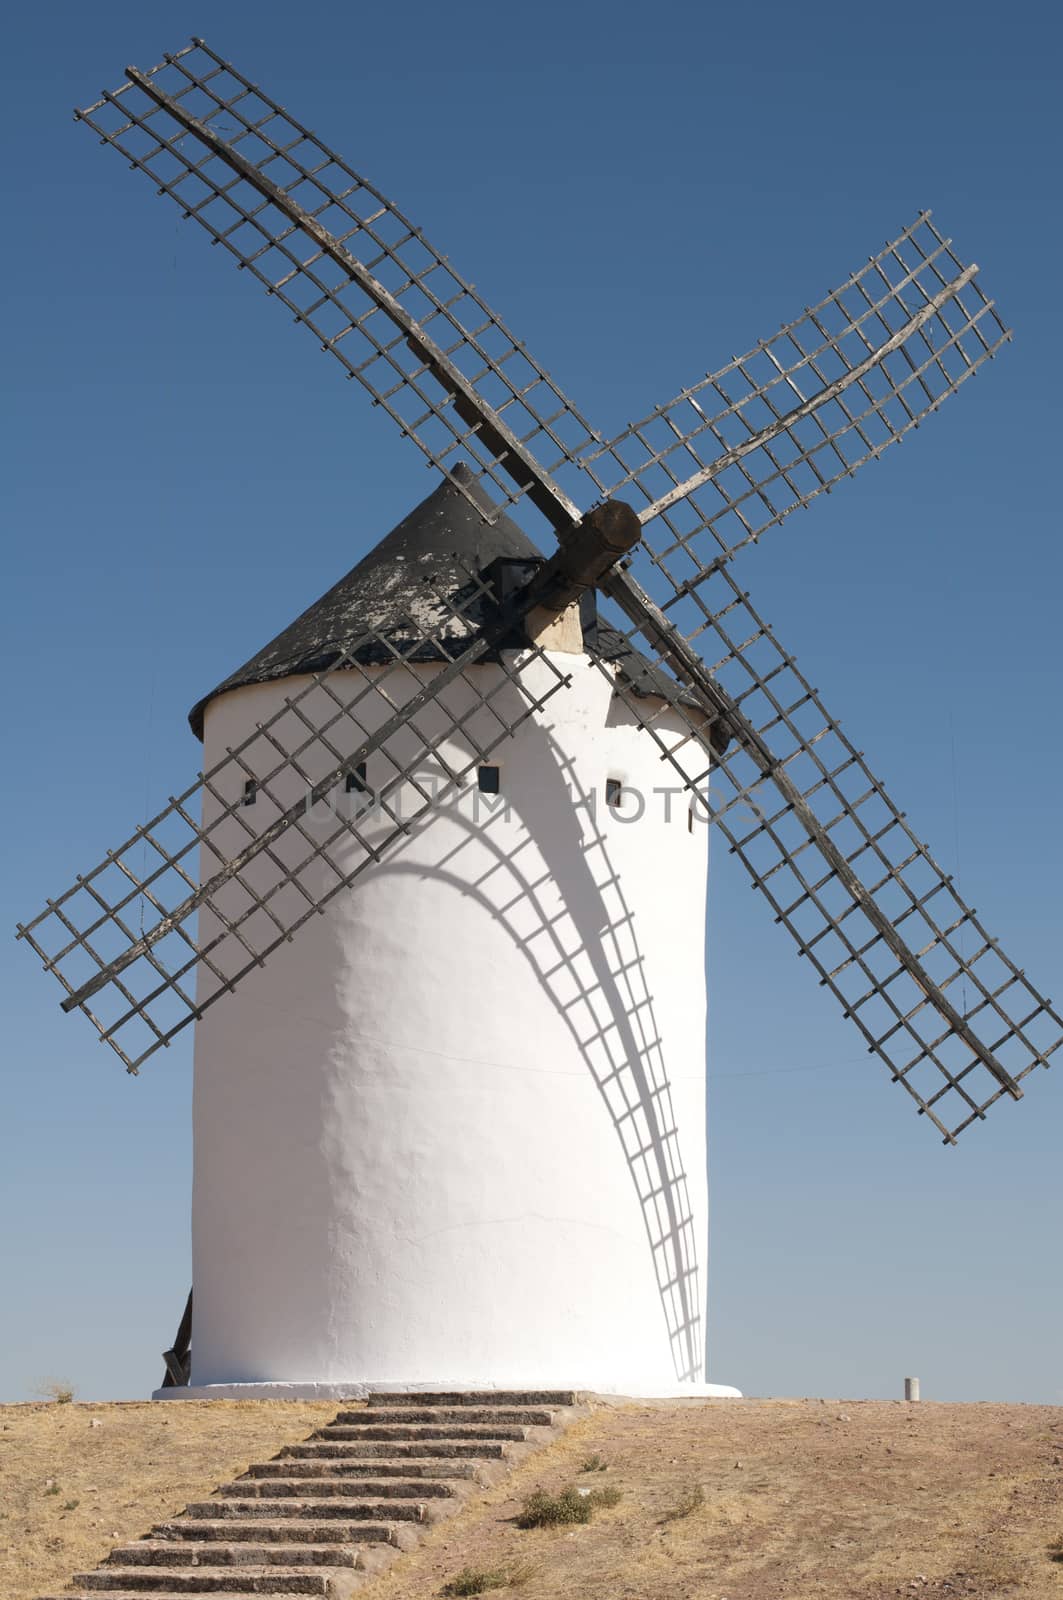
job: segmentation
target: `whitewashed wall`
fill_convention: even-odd
[[[555,658],[574,681],[491,758],[501,766],[502,802],[493,816],[474,786],[412,834],[199,1021],[195,1045],[194,1291],[193,1386],[236,1382],[569,1385],[643,1393],[704,1379],[704,1255],[707,1237],[704,938],[708,827],[688,824],[686,799],[651,792],[677,779],[586,657]],[[230,691],[207,709],[204,755],[208,768],[264,721],[301,680]],[[620,778],[646,798],[643,816],[631,793],[618,813],[604,806],[605,778]],[[273,812],[263,803],[241,819],[263,826]],[[370,784],[382,773],[380,755],[369,760]],[[483,666],[481,682],[497,681],[498,667]]]

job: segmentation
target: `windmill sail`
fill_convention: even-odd
[[[478,573],[454,593],[432,586],[398,627],[375,628],[337,642],[323,670],[296,678],[283,704],[228,754],[19,931],[66,990],[65,1009],[82,1008],[131,1072],[266,959],[467,779],[514,731],[568,682],[563,672],[543,650],[530,645],[515,656],[498,648],[511,628]],[[489,658],[491,673],[468,671]]]
[[[977,281],[977,266],[964,266],[925,212],[838,288],[766,341],[694,384],[582,460],[604,495],[634,494],[648,545],[676,584],[695,586],[714,560],[729,556],[900,440],[954,393],[1011,335]]]
[[[389,200],[201,39],[144,73],[130,67],[126,83],[76,115],[196,222],[288,310],[444,472],[460,458],[495,501],[513,502],[528,490],[548,519],[579,520],[574,506],[541,479],[570,464],[596,439],[589,426],[480,296]]]
[[[474,288],[391,201],[199,38],[146,73],[130,67],[126,83],[76,115],[191,217],[303,325],[442,471],[471,460],[475,479],[506,506],[527,494],[558,532],[577,519],[580,492],[615,497],[633,486],[658,519],[666,549],[686,547],[703,528],[720,551],[732,551],[880,453],[951,395],[1010,336],[976,281],[977,268],[963,266],[925,213],[813,309],[606,443]]]
[[[728,730],[691,782],[689,751],[657,727],[645,703],[631,705],[681,785],[706,794],[705,809],[818,976],[893,1074],[949,1143],[1005,1093],[1018,1098],[1020,1082],[1058,1048],[1063,1036],[1063,1021],[989,935],[801,672],[724,565],[705,575],[692,636],[709,672],[717,727]],[[663,638],[657,611],[626,574],[607,585],[634,624],[630,635],[682,674],[676,651],[683,634]],[[708,705],[682,697],[676,704],[687,720],[692,744],[704,745]],[[632,571],[651,565],[641,550]]]
[[[206,704],[233,691],[284,681],[289,692],[248,734],[165,808],[19,931],[66,990],[64,1009],[82,1008],[131,1071],[241,982],[429,815],[458,797],[473,773],[570,682],[563,654],[551,654],[526,633],[528,611],[541,628],[587,584],[571,560],[547,560],[487,496],[460,462],[447,481],[287,631],[192,709],[191,722],[202,736]],[[614,680],[657,695],[666,685],[622,637],[604,630],[590,652],[606,651]],[[626,532],[611,522],[603,542],[596,517],[586,519],[571,547],[595,572],[637,537],[638,521],[628,511]]]
[[[199,39],[148,74],[129,68],[127,83],[78,115],[202,225],[294,315],[475,503],[485,487],[511,505],[526,496],[557,532],[560,558],[577,547],[582,499],[634,492],[643,535],[629,572],[603,563],[594,578],[627,620],[629,640],[650,648],[654,701],[637,694],[639,673],[619,685],[686,789],[710,780],[710,812],[801,951],[920,1107],[949,1141],[1046,1059],[1059,1043],[1060,1020],[989,938],[729,574],[733,552],[893,444],[967,380],[1008,335],[993,306],[925,214],[819,306],[605,445],[486,305],[390,203]],[[318,799],[394,732],[411,740],[409,758],[394,762],[384,795],[415,782],[418,761],[458,739],[444,774],[453,785],[566,681],[544,650],[512,656],[499,685],[510,709],[485,708],[468,668],[504,636],[504,621],[481,619],[440,672],[396,697],[374,683],[357,688],[361,643],[347,641],[337,670],[317,675],[287,734],[266,723],[258,733],[276,754],[275,815],[258,842],[217,849],[218,866],[197,889],[187,858],[216,813],[230,830],[240,818],[221,773],[213,772],[22,931],[68,988],[67,1008],[113,990],[122,1015],[96,1025],[112,1043],[160,998],[178,1003],[179,1020],[151,1021],[143,1060],[369,865],[411,820],[389,813],[380,836],[343,826],[344,862],[308,893],[302,873],[326,852],[289,861],[286,840],[303,838],[298,799],[281,790],[292,774]],[[680,707],[690,734],[680,747],[662,736],[652,704]],[[132,908],[147,900],[156,919],[151,938],[131,929]],[[182,986],[197,960],[209,973],[205,1001]],[[162,866],[138,878],[129,854],[148,846]],[[390,640],[377,640],[400,676],[412,665]],[[226,782],[248,769],[244,750],[223,762]],[[157,884],[176,873],[177,905],[168,910]],[[201,831],[188,812],[198,787],[208,805]],[[161,841],[163,823],[186,830],[178,850]],[[473,711],[445,695],[457,683],[477,699]],[[494,732],[473,732],[470,716],[493,713]],[[245,865],[268,861],[270,893]],[[189,933],[189,918],[205,908],[207,935]],[[247,930],[262,916],[274,925],[256,943]],[[474,460],[467,482],[455,469],[458,452]],[[426,815],[436,796],[421,791],[416,816]],[[176,940],[176,964],[161,965],[163,947]],[[234,906],[220,899],[235,884],[245,898]],[[237,969],[214,955],[227,941]],[[102,886],[113,868],[120,880],[116,894]],[[364,695],[385,701],[367,717]],[[347,744],[331,732],[343,720]]]

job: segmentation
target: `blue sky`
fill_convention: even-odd
[[[928,205],[1016,328],[1015,343],[915,435],[742,557],[741,579],[981,916],[1042,989],[1063,999],[1059,825],[1059,302],[1060,20],[1054,7],[584,5],[329,7],[110,3],[105,7],[24,8],[5,36],[7,146],[4,647],[7,658],[4,900],[13,926],[189,782],[200,761],[186,709],[342,573],[432,485],[420,459],[281,315],[70,116],[70,109],[200,32],[410,212],[607,434],[794,316]],[[895,1395],[910,1372],[931,1398],[1063,1401],[1059,1219],[1063,1063],[945,1151],[817,989],[734,865],[717,851],[709,899],[713,1376],[759,1394]],[[40,1378],[69,1377],[84,1398],[136,1397],[154,1386],[189,1284],[190,1056],[185,1040],[129,1080],[83,1019],[61,1016],[56,986],[10,941],[3,960],[5,1063],[0,1141],[0,1400],[27,1398]]]

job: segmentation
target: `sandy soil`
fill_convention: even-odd
[[[32,1600],[41,1594],[61,1592],[74,1572],[91,1569],[118,1543],[142,1536],[155,1522],[182,1509],[187,1502],[233,1478],[252,1462],[270,1458],[282,1445],[302,1438],[335,1414],[336,1404],[293,1402],[179,1402],[38,1404],[0,1405],[0,1597],[4,1600]]]
[[[906,1404],[880,1402],[755,1400],[736,1402],[597,1405],[559,1440],[521,1464],[510,1477],[472,1497],[457,1515],[429,1530],[420,1545],[359,1591],[365,1600],[435,1600],[444,1584],[467,1566],[530,1569],[513,1600],[887,1600],[891,1597],[1063,1600],[1063,1563],[1052,1560],[1048,1546],[1063,1535],[1063,1408],[1031,1406]],[[60,1590],[73,1571],[95,1564],[114,1543],[141,1535],[156,1521],[332,1418],[334,1403],[176,1403],[0,1406],[0,1597],[18,1600]],[[513,1520],[525,1495],[538,1485],[554,1490],[573,1484],[614,1484],[624,1492],[620,1503],[579,1528],[521,1531]],[[609,1464],[605,1473],[581,1474],[584,1461],[596,1453]],[[701,1489],[703,1502],[683,1517],[670,1516]]]

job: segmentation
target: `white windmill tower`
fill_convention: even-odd
[[[463,682],[418,718],[428,751],[397,733],[302,819],[301,852],[341,830],[326,852],[341,872],[361,846],[343,836],[350,819],[367,843],[387,834],[391,817],[376,809],[373,792],[416,761],[407,784],[389,789],[388,812],[416,814],[418,793],[476,762],[466,787],[413,825],[348,895],[338,896],[195,1030],[192,1385],[308,1381],[349,1394],[352,1385],[651,1388],[704,1380],[702,1242],[707,1237],[703,950],[708,829],[676,782],[663,794],[659,758],[618,691],[630,685],[681,744],[684,718],[667,705],[671,687],[585,604],[539,620],[538,651],[510,650],[467,668]],[[222,767],[203,821],[244,797],[212,832],[208,854],[232,855],[306,789],[272,742],[298,734],[290,698],[318,731],[335,709],[314,676],[343,657],[342,697],[358,707],[327,730],[332,753],[349,758],[369,730],[433,676],[469,633],[470,573],[515,587],[542,566],[542,555],[504,514],[489,523],[463,491],[491,510],[471,474],[460,466],[344,579],[193,711],[208,768]],[[300,764],[316,780],[332,762],[318,738]],[[318,862],[302,874],[316,901],[333,869]],[[278,877],[268,860],[254,884],[261,897]],[[544,702],[535,718],[523,714],[529,696]],[[408,663],[397,672],[381,641]],[[597,669],[604,656],[620,682]]]
[[[1055,1051],[1063,1024],[960,898],[731,575],[735,552],[897,440],[960,386],[1008,337],[991,304],[925,214],[817,307],[605,445],[471,288],[391,204],[200,40],[78,115],[193,217],[302,322],[443,473],[445,482],[355,570],[194,711],[207,755],[200,779],[20,931],[130,1069],[196,1022],[193,1387],[315,1387],[567,1385],[661,1393],[705,1384],[701,1267],[706,1235],[703,954],[706,860],[702,807],[869,1046],[949,1143]],[[558,542],[544,558],[510,517],[528,510]],[[174,1385],[188,1394],[188,1315],[168,1364]]]

